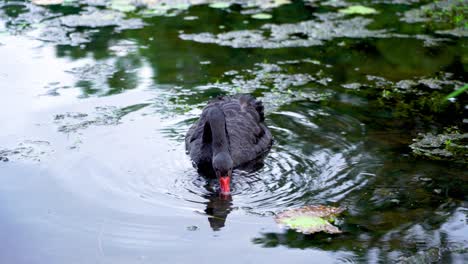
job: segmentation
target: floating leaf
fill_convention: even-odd
[[[376,9],[360,5],[356,5],[354,6],[350,6],[346,8],[338,10],[340,13],[349,14],[358,14],[362,15],[373,14],[378,13]]]
[[[32,0],[32,3],[38,5],[55,5],[62,4],[63,2],[63,0]]]
[[[271,19],[272,17],[272,15],[271,14],[263,13],[258,13],[253,15],[252,14],[252,18],[257,19]]]
[[[292,2],[289,0],[253,0],[249,1],[245,1],[247,7],[261,7],[259,8],[264,9],[275,8],[280,6],[282,5],[289,4]]]
[[[275,220],[278,224],[284,225],[299,232],[309,234],[319,232],[324,232],[333,234],[342,232],[335,226],[331,224],[334,220],[337,215],[344,211],[344,208],[335,207],[331,207],[320,205],[311,205],[300,208],[289,210],[284,211],[276,215]]]
[[[212,8],[223,9],[228,8],[231,4],[232,3],[226,2],[215,2],[217,3],[213,3],[208,6]]]
[[[113,0],[110,5],[110,8],[118,11],[125,12],[131,12],[136,10],[136,6],[134,5],[133,4],[131,0]]]
[[[285,219],[283,222],[289,226],[293,228],[299,228],[305,226],[319,226],[328,224],[329,223],[325,220],[319,217],[313,217],[299,216],[301,217],[291,218]]]

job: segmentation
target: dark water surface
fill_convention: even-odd
[[[236,4],[227,9],[215,9],[202,4],[162,14],[150,13],[143,7],[128,13],[109,10],[110,1],[69,1],[68,5],[43,7],[27,1],[5,1],[0,1],[0,156],[4,161],[0,161],[0,263],[292,263],[395,262],[399,260],[452,263],[467,263],[467,207],[468,177],[466,163],[430,161],[412,155],[409,145],[419,133],[440,133],[445,126],[463,125],[464,102],[443,112],[427,116],[405,105],[385,100],[388,92],[383,86],[400,86],[406,102],[416,101],[432,89],[447,95],[458,84],[466,83],[468,64],[466,28],[459,33],[443,33],[451,26],[429,27],[422,22],[405,21],[408,10],[418,10],[426,1],[359,1],[363,5],[375,7],[380,14],[363,16],[345,16],[336,10],[357,2],[325,1],[296,2],[268,9],[259,4],[250,9]],[[183,139],[186,131],[208,100],[214,96],[247,91],[262,99],[266,107],[268,124],[275,138],[275,144],[263,167],[253,173],[235,171],[232,200],[219,199],[207,180],[197,175],[184,151]],[[344,234],[307,236],[278,228],[272,218],[275,212],[310,204],[342,205],[348,210],[339,223]],[[255,20],[247,11],[273,14],[270,20]],[[403,88],[405,83],[423,92]]]

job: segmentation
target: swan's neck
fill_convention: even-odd
[[[208,121],[210,125],[212,136],[212,146],[213,156],[219,153],[224,152],[229,153],[229,145],[227,136],[226,125],[225,117],[223,112],[219,107],[214,107],[209,113],[208,117]]]

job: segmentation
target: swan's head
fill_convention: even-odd
[[[229,194],[230,192],[230,181],[232,173],[233,167],[233,162],[231,157],[229,153],[227,152],[223,152],[216,154],[213,159],[212,164],[214,170],[217,178],[219,182],[222,195],[223,194]]]

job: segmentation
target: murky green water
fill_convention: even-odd
[[[211,8],[206,5],[180,6],[167,12],[140,6],[132,12],[124,13],[110,9],[110,1],[69,1],[63,6],[37,6],[28,1],[4,1],[0,2],[0,158],[0,232],[3,243],[0,252],[0,263],[232,263],[289,262],[293,263],[390,262],[401,261],[455,263],[467,262],[467,206],[468,178],[466,163],[462,161],[432,161],[413,154],[409,146],[420,133],[441,133],[456,126],[457,133],[466,133],[466,94],[442,106],[435,101],[467,82],[468,58],[466,28],[440,23],[433,25],[411,20],[413,12],[430,1],[298,1],[267,9],[269,1],[250,1],[254,6],[234,4],[224,9]],[[253,173],[235,172],[232,200],[220,200],[212,191],[207,180],[198,176],[184,152],[183,138],[187,129],[200,113],[204,104],[215,95],[249,92],[263,100],[267,111],[267,122],[275,138],[275,144],[263,167]],[[348,209],[339,224],[344,234],[307,236],[278,228],[271,217],[275,212],[309,204],[342,205]],[[357,3],[375,8],[379,13],[372,15],[344,15],[337,10]],[[272,14],[269,20],[253,19],[251,13]]]

